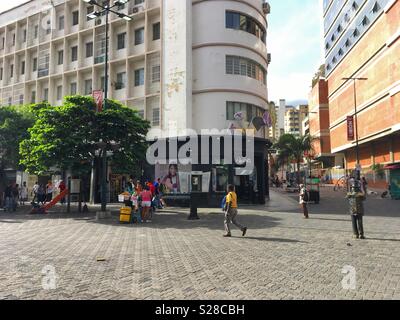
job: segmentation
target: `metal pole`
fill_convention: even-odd
[[[109,15],[109,2],[106,8],[105,38],[106,37],[105,60],[105,72],[104,95],[103,110],[105,110],[107,106],[108,92],[108,39],[109,19],[108,21]],[[107,182],[106,178],[107,172],[107,152],[106,147],[103,149],[102,162],[102,188],[101,195],[102,193],[101,205],[101,211],[104,212],[106,211],[107,203],[106,192],[107,194]]]
[[[360,172],[359,168],[360,164],[359,149],[359,142],[358,123],[358,118],[357,105],[356,86],[356,79],[353,80],[354,90],[354,110],[355,114],[356,140],[356,178],[359,179],[360,179]]]

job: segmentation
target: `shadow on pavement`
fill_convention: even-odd
[[[232,236],[232,239],[244,239],[253,240],[270,242],[289,243],[309,243],[307,242],[306,242],[298,240],[287,239],[275,238],[257,237],[247,237],[249,236],[243,237],[238,237]],[[250,229],[249,231],[251,231]]]

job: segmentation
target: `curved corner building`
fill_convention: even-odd
[[[132,0],[115,8],[121,12],[131,16],[133,21],[128,22],[111,13],[109,37],[109,96],[139,110],[140,114],[151,122],[154,127],[184,129],[225,129],[238,124],[233,116],[238,112],[243,111],[244,123],[240,124],[247,127],[254,116],[263,114],[268,99],[266,78],[268,63],[266,41],[268,4],[261,0]],[[46,100],[55,105],[61,104],[64,96],[74,94],[87,94],[104,89],[105,15],[93,20],[86,18],[88,14],[99,8],[80,0],[56,0],[50,1],[32,0],[0,14],[0,105],[31,103]],[[103,4],[108,0],[97,0]]]

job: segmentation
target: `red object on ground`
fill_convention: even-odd
[[[42,208],[46,211],[54,206],[70,192],[68,191],[70,190],[66,189],[57,196],[49,203],[42,207]]]

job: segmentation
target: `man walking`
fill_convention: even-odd
[[[299,202],[302,208],[304,216],[305,219],[309,219],[309,214],[307,205],[309,200],[308,193],[308,192],[306,188],[302,183],[300,186]]]
[[[224,237],[232,237],[230,227],[230,225],[228,224],[232,223],[236,226],[242,231],[242,236],[244,237],[246,235],[247,231],[247,227],[245,227],[239,224],[236,219],[238,214],[237,195],[235,191],[235,187],[233,185],[229,185],[228,188],[228,193],[226,197],[225,215],[225,219],[224,224],[226,233],[225,233]]]

